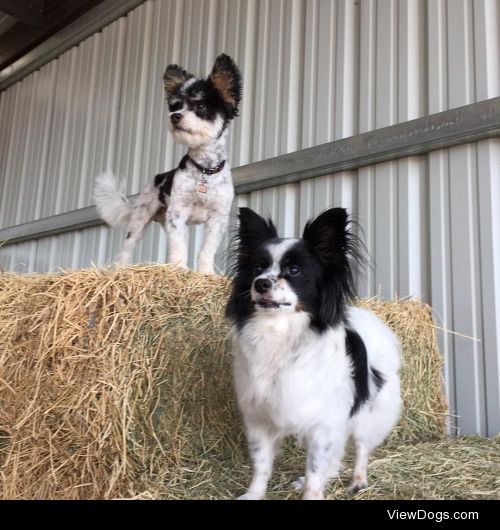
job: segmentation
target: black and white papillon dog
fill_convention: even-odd
[[[308,447],[305,475],[293,484],[303,488],[303,499],[322,499],[327,482],[338,475],[347,440],[352,437],[356,455],[350,493],[367,487],[368,455],[387,437],[399,418],[401,407],[399,372],[400,362],[400,346],[395,334],[370,311],[348,305],[355,292],[351,260],[359,258],[357,237],[351,232],[349,216],[344,208],[329,209],[305,226],[302,239],[280,239],[272,222],[264,219],[248,208],[240,208],[234,283],[226,314],[232,321],[233,364],[236,395],[243,417],[253,468],[253,477],[248,490],[240,499],[263,499],[272,470],[273,461],[283,438],[293,434]]]
[[[130,203],[124,193],[122,180],[109,171],[97,177],[94,189],[94,198],[99,215],[109,225],[122,228],[127,232],[126,240],[115,261],[124,264],[131,261],[134,248],[143,235],[146,227],[152,220],[160,222],[167,232],[168,242],[168,261],[187,268],[188,250],[188,224],[205,224],[203,243],[198,258],[197,268],[200,272],[213,273],[215,254],[228,224],[234,191],[230,167],[227,161],[227,139],[229,122],[237,115],[241,97],[242,83],[240,71],[229,56],[221,54],[217,58],[209,76],[205,79],[195,77],[176,64],[167,66],[163,79],[169,110],[169,128],[176,141],[187,146],[188,150],[176,169],[157,175],[153,184],[146,187],[134,204]]]

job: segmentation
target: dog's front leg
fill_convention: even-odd
[[[166,211],[165,225],[168,241],[168,262],[172,263],[184,268],[187,268],[188,255],[188,225],[187,227],[188,212],[181,209],[174,209],[170,207]]]
[[[214,265],[215,255],[227,227],[229,219],[229,212],[213,212],[205,224],[203,241],[198,258],[197,268],[198,272],[214,274]]]
[[[260,500],[264,498],[268,482],[272,473],[274,459],[279,447],[280,441],[279,437],[271,432],[264,426],[256,424],[255,425],[249,424],[247,427],[247,436],[250,455],[252,461],[253,473],[252,479],[249,487],[246,493],[237,498],[240,500]]]
[[[320,500],[324,499],[324,490],[329,479],[337,476],[340,468],[345,446],[345,430],[340,426],[337,425],[333,426],[322,426],[318,427],[308,437],[308,447],[303,500]]]

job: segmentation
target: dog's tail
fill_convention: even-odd
[[[123,179],[114,175],[112,171],[108,170],[97,177],[95,181],[93,196],[99,216],[108,224],[113,227],[126,230],[131,217],[133,206],[129,201],[125,194],[125,187]]]

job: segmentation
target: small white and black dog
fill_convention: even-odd
[[[273,461],[282,439],[291,433],[307,444],[307,462],[305,476],[293,484],[304,488],[303,499],[322,499],[328,480],[338,475],[347,440],[352,436],[356,457],[350,493],[367,487],[367,466],[370,452],[385,439],[399,418],[401,406],[399,372],[400,362],[400,346],[395,334],[370,311],[346,305],[355,294],[351,261],[359,259],[359,241],[351,231],[349,218],[344,208],[334,208],[326,211],[305,227],[302,239],[279,239],[274,225],[247,208],[241,208],[233,288],[226,312],[234,324],[232,328],[234,378],[238,403],[243,416],[253,468],[253,477],[248,490],[240,499],[263,499],[272,470]]]
[[[156,176],[153,185],[149,185],[139,196],[135,204],[131,204],[124,194],[122,181],[109,171],[96,178],[94,197],[99,215],[109,225],[127,230],[126,241],[115,261],[125,264],[131,261],[134,248],[143,235],[146,226],[153,220],[160,222],[167,232],[168,242],[168,261],[187,268],[188,250],[188,225],[205,223],[204,240],[198,257],[197,270],[213,274],[215,254],[228,224],[234,191],[226,148],[228,124],[237,114],[241,97],[242,83],[240,71],[229,56],[222,54],[217,57],[211,73],[206,79],[196,78],[177,65],[169,65],[164,74],[163,80],[170,112],[169,127],[175,139],[189,148],[176,169]]]

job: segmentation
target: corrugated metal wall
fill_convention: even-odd
[[[230,159],[234,167],[500,95],[500,0],[154,0],[144,4],[0,94],[0,227],[8,226],[90,205],[93,177],[109,166],[127,179],[128,193],[138,193],[156,172],[175,166],[182,152],[166,133],[166,112],[161,79],[166,63],[177,62],[198,73],[207,73],[221,50],[233,56],[244,73],[245,87],[240,116],[232,125]],[[385,163],[238,196],[238,201],[273,217],[284,236],[296,235],[306,220],[329,205],[349,206],[361,222],[374,266],[359,281],[360,295],[417,295],[432,304],[443,325],[461,335],[442,334],[440,341],[446,361],[446,387],[460,433],[495,434],[500,431],[500,182],[500,138]],[[106,263],[116,254],[124,234],[100,227],[0,248],[0,266],[14,271],[42,271]],[[137,260],[165,260],[166,240],[157,226],[149,229],[136,254]],[[193,229],[192,254],[200,243],[201,229]]]

